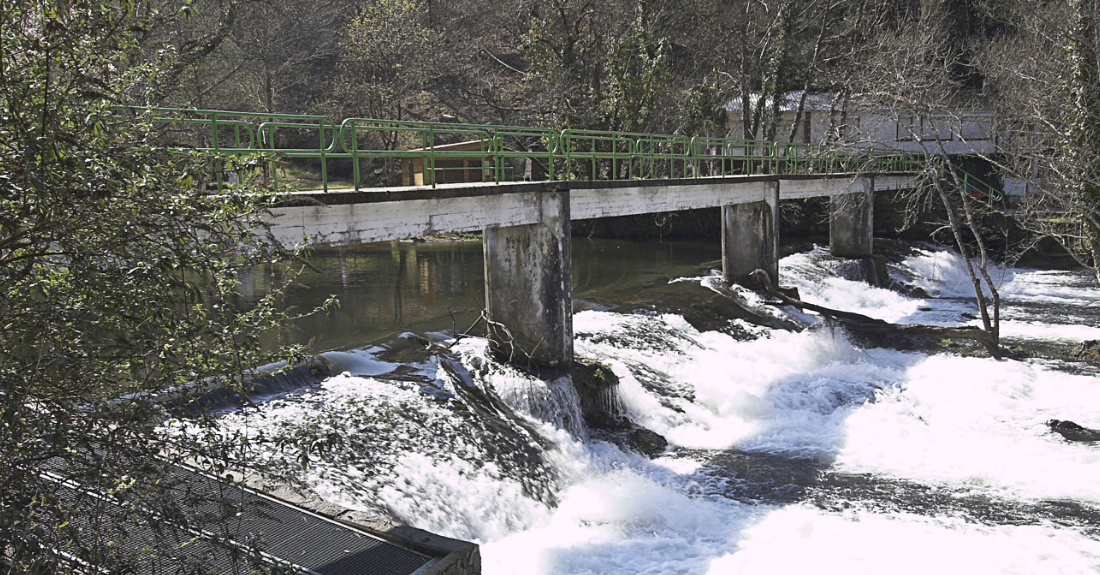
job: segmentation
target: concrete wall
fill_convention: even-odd
[[[852,193],[834,196],[830,200],[830,252],[836,257],[858,258],[871,257],[873,250],[873,224],[874,184],[871,178],[861,178],[853,187]]]

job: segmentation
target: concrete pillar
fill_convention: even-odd
[[[774,285],[778,282],[778,228],[779,182],[764,182],[763,200],[755,202],[722,206],[722,235],[723,273],[726,283],[746,283],[754,269],[764,269],[770,276]]]
[[[872,176],[855,179],[852,188],[852,193],[833,196],[830,201],[830,250],[833,255],[838,257],[855,258],[870,257],[873,251],[873,203],[874,185]]]
[[[489,322],[489,338],[492,351],[500,360],[540,367],[569,368],[573,361],[571,237],[569,192],[545,192],[539,195],[540,224],[487,228],[484,233],[486,305]]]

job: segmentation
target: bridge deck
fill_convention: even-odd
[[[579,190],[607,190],[637,188],[680,188],[721,184],[782,181],[791,184],[802,182],[810,183],[828,180],[845,180],[870,175],[842,172],[822,174],[738,175],[653,179],[619,180],[556,180],[550,181],[488,182],[445,183],[434,185],[350,188],[330,188],[327,192],[321,189],[292,191],[290,195],[289,204],[297,203],[294,198],[314,200],[329,205],[352,203],[371,203],[420,199],[444,199],[460,197],[472,197],[525,192]],[[878,173],[876,177],[899,177],[912,178],[912,173]],[[784,199],[797,199],[795,191],[786,192]]]
[[[541,194],[568,191],[570,196],[570,220],[578,220],[709,208],[768,200],[770,187],[778,183],[781,200],[832,196],[850,193],[855,182],[869,174],[836,173],[826,174],[743,175],[649,180],[619,180],[603,181],[575,180],[534,182],[470,183],[341,190],[294,193],[282,206],[275,209],[271,229],[278,239],[289,245],[300,243],[306,235],[313,245],[344,245],[420,237],[440,234],[479,231],[489,228],[532,224],[541,220]],[[876,190],[895,189],[908,185],[914,177],[910,174],[873,174]]]

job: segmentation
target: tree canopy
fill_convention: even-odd
[[[299,354],[300,350],[262,351],[257,338],[285,321],[276,293],[250,310],[237,306],[237,273],[242,267],[292,256],[264,238],[261,216],[276,196],[264,189],[205,190],[211,170],[227,168],[199,154],[168,154],[158,145],[160,128],[115,106],[146,102],[157,92],[167,56],[144,51],[141,39],[163,15],[133,0],[4,0],[0,8],[0,331],[0,519],[0,563],[11,572],[69,572],[78,565],[120,573],[155,556],[166,565],[189,565],[201,573],[202,561],[186,552],[187,542],[164,537],[134,549],[120,543],[139,537],[130,530],[158,533],[166,516],[176,525],[219,532],[226,527],[208,507],[170,497],[172,463],[186,462],[221,477],[229,465],[241,465],[233,439],[210,434],[207,416],[192,418],[188,433],[167,434],[157,429],[170,417],[164,405],[189,401],[212,385],[239,390],[254,367]],[[99,525],[103,515],[99,495],[114,501],[111,525]],[[246,565],[249,553],[226,547]]]

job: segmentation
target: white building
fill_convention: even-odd
[[[916,153],[946,153],[950,155],[991,154],[995,151],[996,140],[992,113],[983,111],[967,111],[949,115],[923,116],[915,114],[888,114],[865,105],[851,104],[841,126],[841,112],[835,108],[836,94],[806,94],[802,115],[791,139],[791,127],[795,122],[802,92],[787,92],[779,106],[780,114],[776,140],[812,144],[824,143],[832,131],[844,130],[840,141],[853,146]],[[726,107],[730,137],[744,138],[745,131],[742,124],[742,102],[739,98],[730,101]],[[751,97],[753,106],[759,101],[760,95],[756,94]]]

